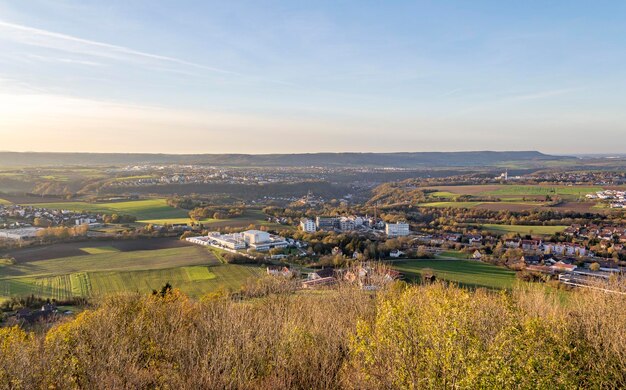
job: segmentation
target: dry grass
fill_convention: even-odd
[[[375,294],[344,286],[312,293],[295,293],[288,281],[283,285],[272,281],[264,285],[249,286],[246,294],[214,294],[199,301],[191,300],[177,291],[163,297],[134,294],[109,297],[97,307],[40,335],[13,328],[0,329],[0,388],[166,388],[187,389],[210,388],[273,389],[352,388],[357,389],[436,388],[624,388],[626,382],[626,297],[587,290],[574,292],[565,303],[541,289],[530,288],[518,289],[511,293],[491,293],[483,290],[469,291],[440,284],[408,287],[401,282]]]

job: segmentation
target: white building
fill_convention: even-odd
[[[280,236],[270,234],[266,232],[257,230],[249,230],[242,233],[224,234],[217,232],[210,232],[206,237],[190,237],[186,239],[189,242],[203,246],[210,245],[226,248],[231,250],[252,249],[259,251],[267,251],[274,248],[285,248],[290,246],[290,242]],[[292,245],[295,245],[292,239]]]
[[[305,232],[310,233],[315,232],[317,228],[316,224],[313,220],[309,219],[302,219],[300,222],[300,228]]]
[[[239,233],[227,234],[223,234],[223,235],[218,232],[212,232],[208,234],[209,241],[217,243],[220,246],[231,249],[236,250],[241,249],[245,249],[246,245],[243,234]]]
[[[267,251],[274,248],[285,248],[289,246],[289,244],[283,237],[275,235],[271,235],[267,232],[262,231],[258,230],[249,230],[242,233],[244,238],[245,242],[249,248],[259,251]]]
[[[244,241],[249,245],[257,244],[267,242],[270,240],[270,233],[258,230],[249,230],[244,232],[243,233]]]
[[[22,240],[23,239],[34,238],[37,236],[37,232],[42,229],[39,228],[29,227],[28,228],[8,229],[0,229],[0,239]]]
[[[388,237],[393,237],[406,236],[410,235],[409,224],[405,222],[398,222],[394,224],[388,223],[385,224],[385,232]]]
[[[339,220],[339,229],[342,231],[350,231],[355,229],[355,223],[353,219],[346,217],[341,217]]]

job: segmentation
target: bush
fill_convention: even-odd
[[[571,292],[565,303],[542,287],[495,293],[482,290],[470,291],[438,283],[412,287],[396,281],[377,293],[341,286],[318,293],[293,293],[293,286],[278,278],[266,278],[247,285],[235,300],[224,291],[195,302],[175,289],[153,295],[127,294],[108,297],[96,307],[41,334],[26,332],[18,328],[0,328],[0,388],[259,388],[263,389],[320,388],[387,389],[404,388],[500,388],[504,389],[605,388],[626,388],[626,299],[623,295],[584,290]]]

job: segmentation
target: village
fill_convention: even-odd
[[[593,194],[587,194],[586,197],[588,199],[596,199],[602,201],[608,204],[610,208],[626,208],[626,191],[622,190],[602,190],[604,191],[599,191]]]

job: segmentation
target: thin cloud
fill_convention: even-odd
[[[541,91],[535,93],[512,96],[507,99],[517,101],[524,100],[531,100],[542,99],[561,95],[570,93],[580,89],[581,88],[566,88],[564,89],[557,89]]]
[[[2,39],[10,39],[19,43],[86,55],[119,60],[133,61],[134,60],[144,60],[157,61],[200,69],[207,70],[213,72],[225,74],[237,75],[238,73],[218,68],[208,66],[184,60],[178,58],[150,53],[132,49],[127,47],[100,42],[31,27],[7,22],[0,20],[0,31],[2,34]]]

